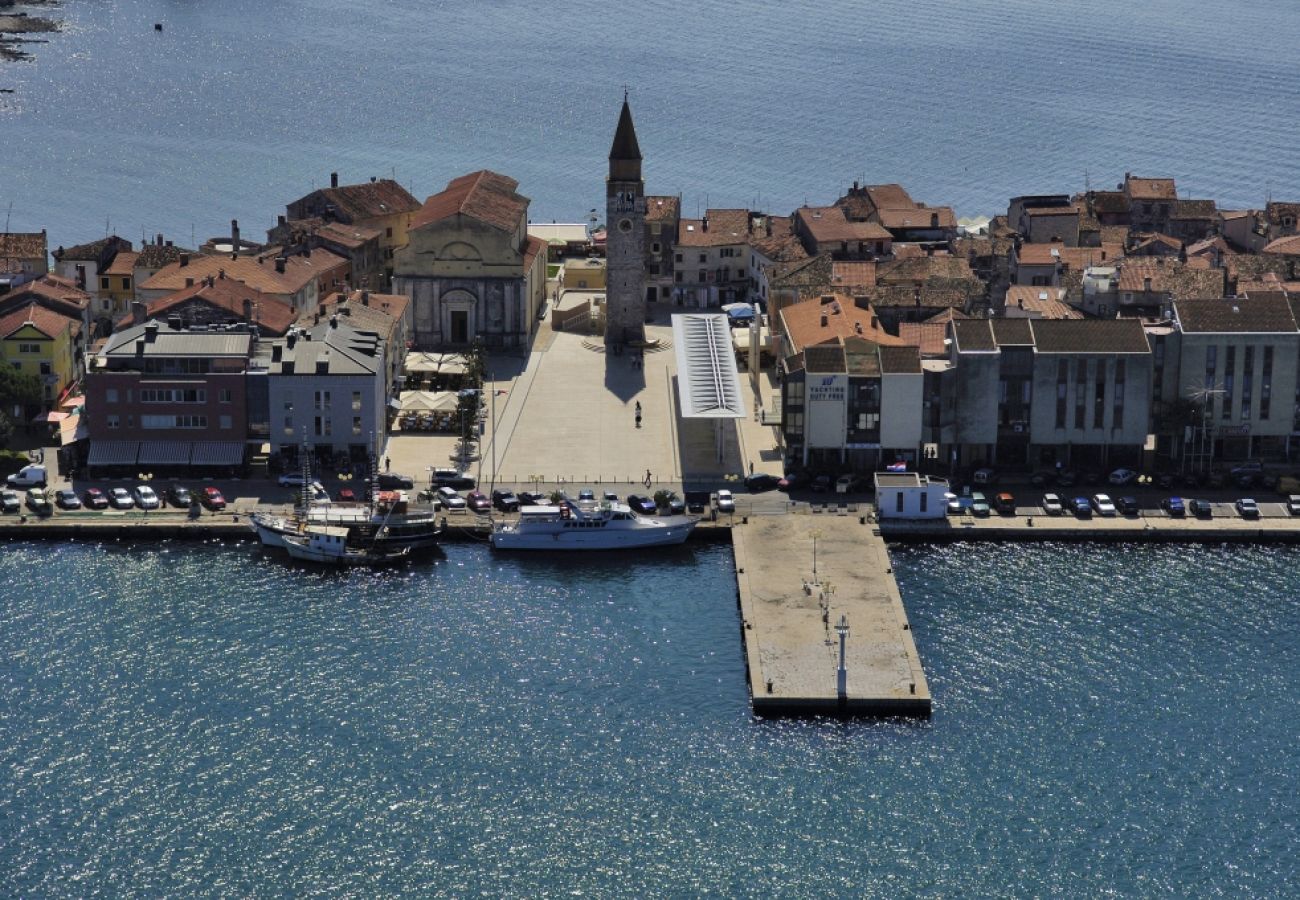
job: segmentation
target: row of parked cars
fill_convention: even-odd
[[[29,488],[23,501],[13,489],[0,490],[0,512],[17,513],[24,506],[38,515],[48,515],[56,507],[65,510],[103,510],[108,509],[127,510],[131,509],[156,510],[168,505],[181,509],[187,509],[197,503],[212,511],[220,511],[226,509],[226,500],[218,488],[209,485],[196,493],[183,486],[169,486],[160,497],[151,485],[143,484],[130,489],[121,486],[105,489],[90,486],[79,493],[69,488],[47,491],[37,488]]]
[[[1140,515],[1141,506],[1135,497],[1124,496],[1113,499],[1105,493],[1067,498],[1055,493],[1045,493],[1038,506],[1049,516],[1057,516],[1069,513],[1081,518],[1088,518],[1095,514],[1104,517]],[[995,510],[1000,514],[1010,516],[1017,513],[1016,498],[1008,492],[997,493],[991,503],[982,492],[974,492],[963,496],[947,494],[947,513],[957,516],[968,511],[975,516],[988,516]],[[1212,518],[1214,506],[1210,501],[1172,496],[1160,500],[1160,508],[1171,517],[1182,517],[1189,514],[1201,518]],[[1252,498],[1240,498],[1233,503],[1234,509],[1242,518],[1254,519],[1260,516],[1259,504]],[[1300,516],[1300,495],[1290,495],[1284,506],[1290,515]]]

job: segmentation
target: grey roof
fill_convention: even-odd
[[[995,352],[997,347],[989,321],[984,319],[969,319],[967,320],[955,320],[951,323],[954,335],[955,347],[958,352]]]
[[[121,330],[110,336],[100,354],[107,356],[133,356],[140,355],[162,357],[248,357],[253,336],[247,331],[227,330],[176,330],[158,322],[149,322]],[[137,348],[138,341],[143,341],[142,347]]]
[[[678,372],[678,392],[683,418],[743,418],[746,414],[727,315],[721,314],[679,314],[672,317]]]
[[[1053,320],[1045,319],[1024,320],[1030,323],[1038,353],[1072,353],[1143,354],[1151,351],[1141,320],[1134,318],[1116,319]]]
[[[1281,296],[1262,296],[1249,298],[1177,300],[1174,305],[1177,319],[1183,332],[1232,333],[1294,333],[1298,329],[1290,303]]]
[[[273,375],[373,375],[381,371],[381,352],[384,342],[376,332],[354,329],[342,320],[334,317],[310,328],[293,331],[284,337],[265,342],[259,350],[259,359],[267,365],[268,372]],[[279,359],[274,355],[279,347]]]

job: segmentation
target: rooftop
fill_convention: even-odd
[[[164,318],[168,313],[183,307],[196,300],[227,313],[234,320],[244,320],[246,313],[246,303],[253,319],[264,332],[274,335],[284,334],[296,318],[293,307],[286,301],[259,291],[231,278],[204,280],[146,305],[146,316],[151,319]],[[124,327],[133,320],[129,314],[119,320],[118,327]]]
[[[429,197],[411,219],[410,228],[417,228],[458,215],[464,215],[504,231],[513,231],[526,216],[529,200],[516,192],[519,183],[512,178],[487,170],[480,170],[452,180],[442,192]]]
[[[53,339],[67,330],[76,335],[82,329],[80,320],[62,314],[33,302],[27,306],[12,310],[0,317],[0,338],[5,338],[29,324],[43,334]]]
[[[749,243],[749,211],[742,209],[709,209],[703,219],[679,219],[677,245],[683,247],[704,247],[725,246]]]
[[[1174,305],[1175,317],[1183,333],[1292,333],[1298,330],[1291,306],[1285,298],[1271,297],[1225,299],[1193,299],[1176,301]]]
[[[409,213],[419,209],[420,203],[396,181],[389,179],[378,179],[368,182],[337,187],[322,188],[317,191],[329,205],[333,206],[339,218],[352,221],[380,218],[400,213]]]
[[[849,337],[862,337],[880,345],[903,346],[903,340],[885,331],[870,305],[860,306],[854,299],[842,294],[828,294],[795,303],[782,308],[779,315],[793,352]]]
[[[308,255],[294,254],[286,257],[284,273],[278,272],[275,256],[191,256],[185,266],[178,261],[165,266],[138,287],[145,290],[162,290],[173,292],[187,288],[186,279],[193,279],[195,284],[210,276],[218,280],[229,279],[243,283],[256,290],[269,294],[291,295],[296,293],[313,280],[342,270],[348,265],[347,260],[325,249],[317,249]]]
[[[1124,189],[1129,198],[1135,200],[1176,200],[1176,188],[1174,179],[1166,178],[1137,178],[1126,174],[1124,185]]]
[[[0,258],[37,259],[45,260],[47,252],[47,241],[45,232],[33,233],[24,233],[6,232],[0,234]]]
[[[134,357],[138,355],[161,357],[247,357],[254,338],[249,331],[223,330],[218,331],[176,330],[156,321],[129,327],[113,333],[106,341],[98,355],[106,357]]]

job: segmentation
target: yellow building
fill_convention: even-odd
[[[42,381],[43,408],[48,411],[56,405],[66,388],[81,378],[82,330],[80,321],[33,303],[0,316],[0,363],[37,377]],[[29,415],[36,415],[41,410],[29,410]]]
[[[100,296],[112,301],[112,316],[116,318],[130,311],[132,302],[135,298],[134,270],[140,254],[133,251],[119,251],[110,266],[100,273]]]

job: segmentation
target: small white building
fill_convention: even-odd
[[[946,514],[945,494],[950,488],[945,479],[922,475],[913,472],[901,473],[875,472],[875,484],[877,511],[881,519],[942,519]]]

